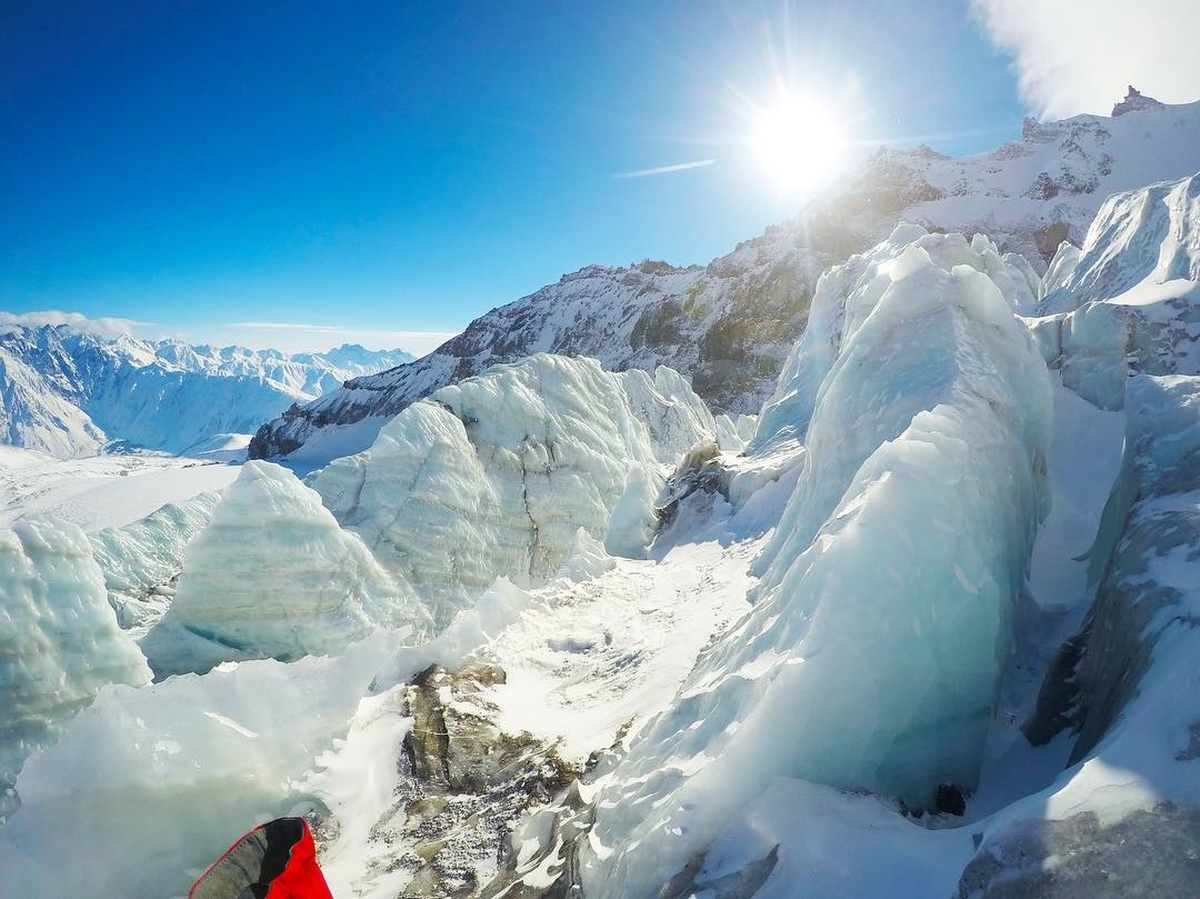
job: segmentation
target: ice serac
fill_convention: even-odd
[[[1105,202],[1077,255],[1062,247],[1044,284],[1038,319],[1032,323],[1048,360],[1062,369],[1063,383],[1100,408],[1119,409],[1123,403],[1125,378],[1130,374],[1200,374],[1200,338],[1194,326],[1200,299],[1200,178],[1200,174],[1178,181],[1160,183],[1111,197]]]
[[[51,742],[64,722],[93,699],[103,686],[111,683],[144,684],[151,674],[135,642],[118,627],[117,619],[106,598],[104,583],[85,534],[77,526],[45,518],[19,521],[12,530],[0,530],[0,596],[4,597],[0,625],[0,779],[0,816],[6,811],[5,794],[30,751]]]
[[[921,226],[901,223],[884,242],[823,274],[817,286],[807,326],[791,350],[773,394],[764,406],[749,449],[752,454],[783,440],[804,440],[823,382],[838,358],[846,334],[854,331],[873,310],[880,295],[892,282],[892,277],[924,263],[928,247],[936,253],[943,268],[964,263],[984,273],[995,283],[1014,310],[1031,309],[1038,289],[1024,266],[1014,265],[1011,257],[1002,257],[993,243],[978,235],[970,243],[961,235],[931,238]]]
[[[193,671],[201,673],[224,661],[263,658],[291,659],[337,651],[381,626],[396,628],[408,626],[423,634],[429,619],[406,583],[383,570],[357,536],[342,530],[314,492],[302,484],[291,472],[270,463],[252,462],[244,466],[237,480],[225,490],[209,524],[187,546],[176,596],[164,615],[142,640],[142,648],[157,676]]]
[[[385,426],[369,450],[335,461],[312,477],[312,485],[342,524],[358,533],[383,564],[410,583],[441,627],[501,575],[526,585],[552,576],[568,557],[580,527],[602,542],[611,534],[610,548],[630,551],[653,517],[653,497],[678,458],[699,440],[713,438],[716,428],[711,414],[678,374],[660,368],[653,378],[641,370],[610,374],[594,360],[538,354],[517,364],[496,367],[485,374],[445,388],[406,409]]]
[[[218,493],[210,492],[176,503],[168,503],[144,518],[123,527],[106,528],[89,536],[94,555],[103,572],[109,602],[114,609],[123,628],[146,627],[158,620],[169,605],[182,569],[184,550],[192,538],[208,524],[220,498]]]
[[[731,815],[764,790],[773,776],[797,777],[841,788],[879,793],[918,807],[931,807],[941,785],[974,786],[1035,530],[1045,510],[1045,454],[1050,432],[1051,388],[1045,364],[1000,286],[1006,266],[989,240],[930,234],[905,225],[871,254],[828,276],[843,289],[826,291],[814,317],[841,322],[838,338],[826,356],[806,430],[807,461],[775,535],[757,563],[761,577],[754,609],[701,656],[670,711],[642,732],[596,796],[594,828],[576,847],[584,894],[591,898],[653,894],[714,838]],[[780,427],[780,421],[764,415],[760,427]],[[797,374],[797,391],[810,382]]]

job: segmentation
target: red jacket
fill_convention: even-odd
[[[315,847],[308,825],[302,817],[276,819],[253,830],[240,839],[199,878],[188,893],[189,899],[334,899],[316,862]]]

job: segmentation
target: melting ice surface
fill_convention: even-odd
[[[118,628],[116,616],[107,602],[101,572],[92,557],[87,537],[76,525],[50,520],[19,521],[12,530],[0,531],[0,587],[4,599],[0,623],[0,789],[0,815],[13,800],[4,796],[26,756],[37,747],[49,743],[77,710],[87,705],[106,683],[141,684],[149,680],[149,669],[130,636]]]

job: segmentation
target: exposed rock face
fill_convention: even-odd
[[[932,231],[986,232],[1003,252],[1023,253],[1041,271],[1064,238],[1079,243],[1104,198],[1112,192],[1193,174],[1200,165],[1200,105],[1169,106],[1118,119],[1083,115],[1059,122],[1026,122],[1021,139],[979,156],[953,160],[925,147],[878,150],[862,167],[792,221],[773,228],[706,266],[680,268],[650,260],[627,267],[588,266],[520,300],[487,313],[429,356],[378,375],[360,378],[314,403],[294,407],[257,431],[250,456],[331,459],[326,443],[336,443],[340,454],[366,449],[384,422],[407,406],[443,386],[535,352],[593,356],[611,371],[666,365],[682,373],[716,412],[755,412],[770,393],[792,342],[804,327],[813,288],[820,272],[886,237],[900,218]],[[1146,133],[1164,135],[1163,140],[1145,140]]]
[[[1152,810],[1136,811],[1124,820],[1103,829],[1095,813],[1085,812],[1061,821],[1038,821],[981,851],[964,870],[957,894],[959,899],[1153,899],[1200,895],[1200,813],[1164,804]]]
[[[1131,85],[1129,84],[1125,98],[1114,105],[1111,114],[1114,118],[1131,112],[1162,109],[1164,105],[1159,101],[1144,95]]]
[[[521,300],[487,313],[428,357],[377,376],[356,379],[317,403],[290,408],[282,417],[260,429],[250,448],[253,457],[295,454],[312,436],[321,432],[350,434],[349,452],[367,448],[384,421],[439,388],[477,374],[498,363],[510,363],[540,352],[597,358],[609,370],[641,369],[650,372],[664,364],[686,374],[697,392],[717,411],[754,412],[771,386],[798,327],[802,329],[811,292],[821,271],[838,257],[807,246],[802,229],[776,228],[705,267],[674,268],[658,262],[623,268],[589,266]]]
[[[487,687],[505,682],[505,672],[494,664],[480,662],[451,673],[435,665],[418,674],[407,689],[405,712],[413,718],[413,727],[404,742],[406,776],[397,812],[403,815],[402,831],[411,847],[396,862],[412,870],[412,877],[399,899],[467,899],[491,893],[481,872],[497,872],[514,827],[531,811],[550,802],[578,777],[580,772],[560,758],[553,745],[543,745],[528,733],[506,734],[495,723],[497,709],[486,698]]]

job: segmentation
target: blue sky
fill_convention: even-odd
[[[0,25],[0,311],[55,309],[152,323],[151,329],[195,339],[317,347],[332,343],[330,332],[228,327],[243,322],[335,325],[375,343],[419,344],[393,332],[453,332],[486,309],[519,297],[589,262],[625,264],[645,257],[702,263],[798,211],[799,200],[769,183],[747,160],[748,110],[769,94],[774,77],[825,97],[861,144],[927,142],[948,153],[981,151],[1017,134],[1024,110],[1008,58],[997,54],[965,4],[956,0],[807,2],[513,3],[5,3]],[[618,174],[700,160],[714,164],[657,176],[617,179]]]

